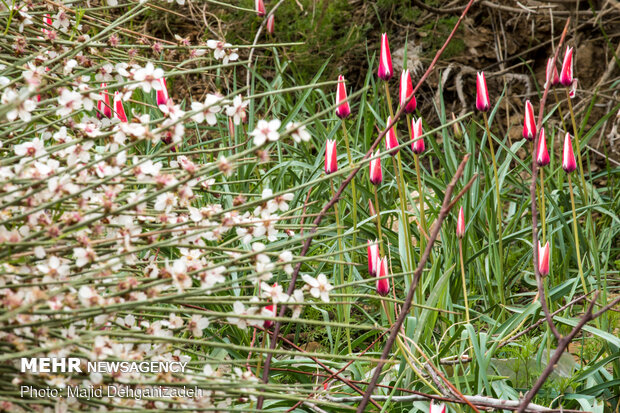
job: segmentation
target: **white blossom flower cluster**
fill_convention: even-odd
[[[300,213],[291,204],[299,202],[292,193],[273,191],[269,182],[255,182],[249,194],[234,192],[236,164],[254,155],[257,148],[288,134],[297,144],[311,139],[302,123],[290,122],[282,132],[280,120],[259,120],[246,137],[251,143],[246,151],[215,147],[222,132],[246,125],[249,100],[238,94],[227,98],[214,91],[196,102],[189,96],[176,103],[166,82],[175,81],[162,67],[144,59],[127,59],[114,63],[88,44],[98,43],[82,32],[70,4],[42,10],[28,2],[15,4],[18,15],[11,27],[18,33],[38,30],[42,41],[34,42],[15,37],[14,53],[37,56],[24,64],[0,67],[0,300],[4,311],[0,323],[0,340],[6,353],[39,349],[32,356],[59,357],[76,356],[84,361],[123,360],[193,361],[186,374],[153,375],[135,372],[112,375],[31,374],[0,373],[0,380],[18,387],[23,382],[35,382],[61,389],[74,385],[100,385],[105,382],[138,383],[157,381],[173,384],[207,383],[255,382],[248,370],[216,368],[165,340],[173,337],[208,347],[210,329],[268,328],[280,304],[289,303],[289,316],[299,318],[307,301],[328,302],[331,286],[323,273],[316,278],[304,274],[290,295],[285,292],[296,264],[293,252],[287,247],[297,234],[285,224]],[[103,412],[120,406],[129,409],[228,409],[233,399],[223,390],[206,390],[201,397],[180,401],[112,398],[99,407]],[[215,61],[226,64],[240,58],[229,43],[211,40],[206,43]],[[86,408],[82,399],[66,398],[41,411],[81,411]],[[1,405],[7,411],[28,411],[21,404]],[[19,358],[4,357],[4,362],[18,369]],[[226,303],[216,308],[208,303],[213,296]],[[74,50],[69,44],[76,39],[85,46]],[[53,43],[62,38],[68,45]]]

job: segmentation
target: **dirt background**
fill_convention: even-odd
[[[417,94],[420,113],[430,122],[435,121],[438,85],[442,84],[448,112],[457,115],[473,108],[475,96],[475,71],[485,71],[492,101],[505,90],[507,97],[499,109],[495,125],[511,141],[521,138],[524,100],[531,99],[536,104],[543,85],[547,58],[552,56],[566,21],[571,18],[566,44],[576,48],[575,75],[579,80],[577,95],[573,101],[578,121],[586,119],[584,133],[599,122],[604,122],[589,143],[591,170],[620,167],[620,114],[618,110],[620,83],[620,2],[616,0],[552,0],[548,1],[476,0],[430,77]],[[308,82],[324,62],[330,61],[321,79],[333,79],[342,72],[353,90],[362,85],[369,69],[369,60],[378,52],[380,33],[388,32],[395,70],[400,74],[406,49],[407,65],[413,74],[414,82],[422,75],[452,29],[467,2],[463,0],[375,0],[284,0],[275,11],[275,35],[261,33],[258,44],[300,42],[304,44],[277,48],[279,59],[289,59],[298,82]],[[184,6],[175,6],[173,13],[152,12],[143,23],[142,32],[175,42],[175,35],[199,44],[213,38],[224,39],[233,44],[252,44],[264,20],[249,12],[188,0]],[[186,81],[176,92],[180,95],[189,93],[199,98],[208,91],[220,89],[229,84],[207,73]],[[275,52],[269,48],[256,48],[254,57],[262,75],[268,78],[271,74],[265,56]],[[559,115],[554,115],[546,126],[564,130]],[[557,96],[566,109],[566,90],[558,89]],[[240,7],[253,8],[253,1],[231,2]],[[565,125],[572,131],[568,111],[564,109]],[[241,58],[247,58],[250,48],[239,50]],[[265,0],[268,11],[279,2]],[[399,87],[396,75],[390,85],[395,91]],[[241,82],[245,81],[245,73],[242,69],[237,73]],[[550,96],[549,103],[555,103],[555,96]],[[180,56],[165,56],[172,60]]]

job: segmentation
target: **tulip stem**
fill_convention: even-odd
[[[496,205],[498,232],[499,256],[499,261],[500,265],[499,272],[499,283],[498,287],[501,303],[505,305],[504,288],[503,259],[502,223],[502,214],[500,192],[497,163],[496,160],[492,136],[491,135],[486,112],[483,112],[483,116],[492,159],[496,191]]]
[[[412,279],[411,271],[415,268],[415,263],[411,249],[409,226],[406,211],[406,203],[402,165],[400,151],[398,151],[395,160],[393,156],[394,169],[394,173],[397,181],[397,185],[399,193],[402,224],[405,237],[407,244],[406,250],[407,256],[407,261],[409,265],[409,269],[407,271],[410,283]],[[394,118],[388,82],[384,82],[385,91],[391,120],[394,120]],[[386,133],[385,139],[387,139],[387,135]]]
[[[425,221],[425,211],[424,204],[425,204],[423,188],[421,182],[421,175],[419,161],[419,155],[414,153],[414,157],[418,189],[419,203],[419,220],[423,235],[422,233],[420,236],[420,249],[422,252],[425,248],[425,243],[427,231]],[[411,116],[407,114],[407,123],[410,135],[413,137],[413,132],[411,126]]]
[[[339,254],[338,255],[339,259],[340,285],[345,284],[344,271],[344,257],[342,251],[344,251],[343,242],[343,238],[342,229],[340,223],[338,203],[337,201],[334,205],[334,209],[337,229],[338,241]],[[345,311],[342,307],[338,306],[339,322],[344,321],[348,323],[348,317]],[[350,328],[345,329],[347,337],[347,341],[348,349],[351,353],[352,350],[351,345],[350,332]],[[330,179],[330,184],[332,196],[335,196],[335,191],[333,181],[333,179]],[[336,342],[338,343],[341,332],[339,327],[336,337],[337,338]]]
[[[384,256],[384,252],[382,236],[381,222],[378,195],[378,189],[376,185],[373,185],[374,195],[375,199],[376,221],[377,228],[379,240],[379,245],[381,256]]]
[[[544,167],[539,167],[540,175],[541,198],[541,214],[542,236],[542,244],[544,245],[546,242],[546,212],[545,199],[545,195],[544,186],[545,188],[544,179]]]
[[[575,245],[577,256],[579,275],[581,279],[583,290],[584,288],[584,294],[588,295],[588,289],[587,289],[582,267],[580,251],[580,247],[578,233],[577,221],[572,181],[570,173],[568,175],[568,180],[570,195],[572,211],[573,219],[573,229],[575,241]]]
[[[462,285],[464,296],[465,307],[466,315],[466,323],[470,323],[469,307],[468,300],[466,284],[465,271],[464,266],[463,251],[462,238],[459,238],[459,248],[460,262],[462,281]]]
[[[564,120],[562,111],[559,99],[557,93],[556,89],[554,87],[553,91],[555,99],[562,125],[564,131],[567,131],[566,125]]]
[[[584,203],[587,204],[589,203],[588,196],[586,189],[581,153],[580,140],[579,142],[578,129],[576,123],[572,102],[568,88],[566,88],[566,92],[568,103],[573,129],[577,152],[579,169],[581,190],[583,198]]]
[[[355,180],[354,177],[351,182],[352,194],[353,198],[352,207],[353,229],[352,240],[352,244],[356,246],[357,228],[357,203],[358,201]],[[343,135],[344,137],[349,165],[352,169],[354,167],[350,147],[348,134],[344,119],[343,118],[342,122]],[[350,282],[353,278],[353,267],[351,267],[350,278]],[[356,253],[352,252],[352,261],[356,262],[354,258],[355,254]]]

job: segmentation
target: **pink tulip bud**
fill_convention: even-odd
[[[487,112],[490,108],[489,97],[484,72],[477,72],[477,87],[476,104],[476,108],[480,111]]]
[[[376,215],[376,212],[373,204],[371,199],[368,199],[369,209],[369,215],[372,217]]]
[[[569,96],[572,100],[576,95],[578,82],[578,78],[574,78],[571,84],[571,86],[569,90]]]
[[[390,150],[399,146],[399,144],[396,135],[396,128],[394,124],[389,130],[385,137],[386,150]],[[387,122],[388,126],[391,122],[391,117],[388,117]],[[399,151],[397,150],[393,152],[391,154],[393,157]]]
[[[412,118],[411,125],[413,135],[412,138],[413,142],[412,143],[412,150],[416,155],[420,155],[425,149],[425,144],[423,138],[421,137],[423,134],[422,123],[422,119],[420,118],[416,120]]]
[[[540,131],[537,152],[537,158],[536,158],[538,166],[543,167],[550,163],[550,159],[549,154],[547,149],[545,131],[543,126]]]
[[[269,34],[274,34],[275,28],[275,17],[273,13],[268,16],[267,24],[266,22],[266,28]]]
[[[383,32],[381,39],[380,58],[378,72],[378,77],[383,80],[389,80],[393,75],[392,63],[387,34]]]
[[[463,208],[461,205],[460,210],[458,215],[456,233],[457,237],[462,238],[464,237],[465,233],[465,221]]]
[[[399,91],[400,103],[399,101],[401,107],[406,106],[405,107],[405,113],[414,113],[417,105],[416,98],[413,96],[409,102],[405,105],[405,103],[409,97],[413,95],[413,87],[411,77],[408,69],[402,72],[400,80],[400,87]]]
[[[381,184],[382,180],[381,159],[378,157],[372,160],[371,160],[369,165],[370,169],[370,180],[372,184],[377,185]],[[374,156],[379,156],[380,152],[378,149]]]
[[[104,116],[108,118],[112,118],[112,107],[110,101],[110,96],[107,89],[103,89],[105,90],[100,91],[100,98],[97,102],[97,107],[98,111],[97,113],[97,117],[100,118]],[[101,88],[107,88],[107,83],[101,83]]]
[[[571,137],[568,131],[565,136],[564,146],[563,151],[563,158],[562,167],[565,171],[565,172],[569,173],[573,172],[576,168],[576,162],[572,146]]]
[[[229,117],[228,120],[228,125],[229,133],[231,137],[234,137],[235,133],[235,127],[234,122],[232,117]]]
[[[379,247],[378,242],[375,238],[374,243],[367,239],[367,250],[368,266],[369,274],[374,277],[377,273],[377,269],[379,260]]]
[[[263,0],[255,0],[255,10],[258,16],[260,17],[264,17],[266,13],[264,2]]]
[[[390,287],[389,279],[387,278],[388,274],[388,265],[387,258],[385,257],[378,262],[378,270],[376,284],[376,290],[379,295],[385,296],[389,293]]]
[[[567,46],[561,70],[560,77],[560,83],[566,87],[571,86],[573,79],[573,48],[570,48]]]
[[[157,105],[166,105],[168,101],[169,97],[167,89],[167,86],[165,78],[161,77],[163,78],[158,79],[158,80],[161,85],[161,89],[156,91]]]
[[[52,20],[50,16],[50,14],[45,14],[43,19],[44,23],[48,28],[42,28],[42,32],[45,34],[49,33],[51,28],[52,28]]]
[[[277,308],[277,304],[272,304],[264,307],[263,310],[266,316],[268,316],[275,317]],[[269,328],[275,323],[271,320],[264,320],[263,326],[266,328]],[[274,286],[277,285],[276,283]]]
[[[117,90],[114,95],[114,117],[125,123],[128,122],[128,121],[123,104],[121,98],[122,96]]]
[[[337,158],[336,141],[327,139],[326,143],[325,158],[325,173],[330,174],[336,172],[338,168],[337,162]]]
[[[539,240],[538,247],[538,270],[541,276],[547,276],[549,273],[549,243],[547,242],[544,247],[542,247]]]
[[[349,104],[347,100],[347,93],[344,76],[340,75],[339,74],[336,95],[336,104],[340,104],[336,109],[336,114],[339,118],[343,119],[349,116],[351,112]]]
[[[533,107],[530,101],[531,100],[527,100],[525,106],[525,111],[523,131],[523,137],[528,140],[533,140],[536,134],[536,124],[534,116],[534,112]]]
[[[445,404],[439,404],[435,405],[432,400],[429,408],[429,413],[444,413],[446,412],[446,408]]]
[[[555,62],[553,58],[549,58],[547,63],[546,72],[546,79],[544,87],[546,88],[547,86],[547,82],[551,82],[551,87],[557,86],[560,82],[560,81],[557,69]]]

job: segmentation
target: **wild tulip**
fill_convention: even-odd
[[[424,152],[425,148],[425,144],[423,138],[420,137],[423,135],[422,122],[422,118],[416,119],[418,120],[412,119],[411,123],[412,133],[413,131],[412,139],[413,141],[411,146],[413,151],[417,156]]]
[[[124,107],[121,98],[122,96],[117,90],[114,95],[114,117],[125,123],[128,122],[128,121]]]
[[[560,82],[563,86],[568,87],[572,85],[573,79],[573,48],[567,47],[564,58],[560,75]]]
[[[165,78],[161,77],[163,78],[158,79],[159,83],[161,84],[161,88],[160,89],[156,91],[157,105],[166,105],[168,101],[169,97],[167,89],[167,86]]]
[[[378,268],[376,284],[376,290],[379,295],[385,296],[389,293],[390,287],[389,279],[387,278],[388,274],[388,267],[387,258],[385,257],[380,260],[378,264]]]
[[[258,16],[260,17],[264,17],[266,13],[264,2],[263,0],[255,0],[255,10]]]
[[[274,34],[275,28],[275,17],[273,13],[269,15],[266,25],[266,28],[269,34]]]
[[[484,72],[477,72],[477,85],[476,104],[476,108],[480,111],[486,112],[490,109],[489,96],[485,77]]]
[[[544,247],[542,247],[539,240],[538,247],[538,270],[541,276],[547,276],[549,273],[549,244],[547,241]]]
[[[563,155],[562,168],[568,173],[575,171],[576,167],[576,162],[572,146],[571,137],[569,133],[566,133],[565,138],[563,150]]]
[[[549,153],[547,149],[545,132],[544,127],[542,127],[540,133],[536,158],[537,163],[539,167],[543,167],[549,164],[550,160]]]
[[[396,129],[394,124],[389,130],[385,137],[386,150],[390,150],[399,146],[399,144],[396,135]],[[391,117],[388,117],[387,122],[388,126],[391,122]],[[395,154],[399,151],[395,151],[391,153],[392,156],[397,155]]]
[[[547,82],[551,82],[551,87],[557,86],[560,82],[559,76],[558,74],[557,67],[553,58],[549,58],[547,63],[546,72],[546,76],[545,89],[547,86]]]
[[[381,159],[378,157],[380,153],[379,149],[375,154],[376,158],[370,161],[370,180],[372,184],[377,185],[381,184],[382,180],[382,176]]]
[[[465,234],[465,221],[463,208],[461,205],[457,220],[457,223],[456,234],[458,238],[463,238]]]
[[[569,91],[569,96],[571,99],[575,97],[576,95],[577,90],[578,80],[577,78],[574,78],[571,84]]]
[[[275,316],[276,314],[277,306],[276,304],[272,304],[264,307],[264,311],[268,313],[269,313],[270,316]],[[264,324],[263,324],[265,328],[269,328],[273,325],[273,321],[271,320],[264,320]]]
[[[416,106],[417,104],[415,96],[413,96],[413,87],[411,77],[408,69],[402,72],[400,80],[400,87],[399,91],[400,103],[399,101],[401,107],[405,106],[405,113],[411,113],[415,112]],[[405,105],[405,103],[411,95],[411,100]]]
[[[339,75],[337,88],[336,95],[336,104],[338,104],[336,110],[336,114],[339,118],[343,119],[349,116],[351,112],[350,106],[347,100],[347,92],[345,83],[345,79],[343,75]]]
[[[525,111],[523,131],[522,135],[526,139],[532,141],[536,134],[536,124],[534,114],[533,106],[529,100],[527,100],[525,106]]]
[[[105,90],[100,91],[100,98],[97,102],[97,110],[98,108],[97,117],[101,118],[104,116],[108,118],[112,118],[112,106],[110,102],[110,96],[107,89],[103,89]],[[101,88],[107,88],[107,83],[101,83]]]
[[[368,270],[370,275],[374,277],[377,273],[377,268],[379,260],[379,247],[378,242],[375,238],[374,242],[367,239],[367,248]]]
[[[336,172],[338,168],[337,162],[337,158],[336,141],[327,139],[326,143],[325,158],[325,173],[330,174]]]
[[[446,412],[446,408],[445,404],[435,404],[431,401],[429,408],[429,413],[444,413]]]
[[[392,63],[387,34],[383,33],[381,37],[380,59],[379,64],[378,73],[378,77],[383,80],[389,80],[393,75]]]

